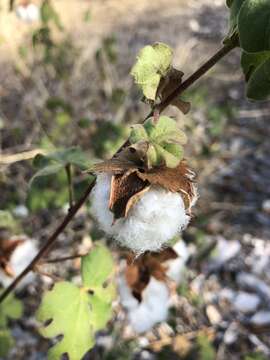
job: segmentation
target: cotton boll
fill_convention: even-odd
[[[34,4],[30,4],[27,6],[27,10],[28,20],[30,22],[38,21],[40,17],[40,11],[38,6]]]
[[[106,174],[98,175],[97,182],[93,192],[92,200],[93,212],[97,219],[101,227],[108,235],[112,235],[121,245],[129,248],[139,254],[147,250],[154,251],[160,250],[164,244],[174,237],[175,235],[186,227],[189,221],[190,217],[186,214],[184,202],[180,194],[171,192],[160,187],[153,187],[143,195],[139,200],[131,209],[127,217],[119,219],[112,226],[113,220],[113,215],[108,208],[110,192],[111,176]]]
[[[130,311],[137,308],[139,304],[139,301],[132,295],[131,291],[126,282],[125,278],[122,275],[118,280],[118,286],[121,303],[123,307]]]
[[[142,300],[140,304],[137,299],[134,298],[125,280],[122,276],[119,281],[119,285],[120,299],[121,303],[128,313],[128,319],[131,326],[137,333],[141,333],[152,329],[153,326],[158,323],[166,320],[168,313],[169,304],[169,300],[170,296],[168,288],[164,282],[159,281],[152,277],[149,283],[142,293]]]
[[[152,187],[149,191],[145,193],[130,211],[130,213],[126,219],[120,219],[116,225],[118,228],[117,234],[115,238],[120,244],[129,248],[138,253],[146,252],[146,250],[155,251],[160,250],[164,244],[171,239],[186,226],[189,220],[189,216],[186,215],[184,203],[180,194],[170,192],[162,188]]]
[[[14,276],[18,276],[21,272],[30,262],[36,254],[37,254],[38,250],[35,243],[33,239],[27,239],[23,243],[18,245],[12,254],[9,262],[10,266],[14,272]],[[9,286],[14,279],[11,277],[7,276],[4,272],[0,271],[0,281],[4,287]],[[33,273],[30,273],[19,283],[18,288],[23,287],[28,284],[32,281],[34,276]]]
[[[166,265],[168,269],[165,274],[177,284],[181,282],[184,270],[185,270],[185,264],[189,257],[189,251],[187,247],[183,241],[181,240],[176,243],[173,247],[178,256],[176,259],[167,261]]]
[[[93,214],[97,219],[102,230],[109,235],[113,234],[114,227],[112,226],[113,220],[113,213],[109,209],[110,185],[111,187],[111,175],[103,173],[97,176],[96,184],[93,189],[91,196],[92,204],[92,208]]]
[[[16,16],[25,22],[31,22],[38,21],[40,17],[40,11],[38,6],[34,4],[29,4],[25,6],[21,5],[18,5],[16,8]]]

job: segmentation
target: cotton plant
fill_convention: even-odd
[[[92,210],[102,230],[114,239],[121,245],[140,255],[146,251],[157,251],[162,249],[178,234],[185,229],[191,218],[191,210],[197,199],[197,189],[194,180],[195,174],[189,167],[183,156],[183,149],[182,145],[186,142],[186,138],[173,119],[165,116],[160,116],[156,123],[154,117],[146,121],[144,125],[137,125],[132,127],[128,145],[121,150],[117,155],[110,160],[97,164],[94,168],[97,174],[97,181],[92,193]]]
[[[118,284],[120,299],[120,303],[126,311],[128,323],[136,333],[142,333],[151,330],[157,324],[167,320],[169,309],[172,304],[172,296],[174,293],[174,287],[171,286],[173,281],[177,286],[181,283],[187,260],[189,256],[189,251],[184,242],[180,240],[171,248],[159,253],[154,253],[144,259],[128,261],[121,273],[118,280]],[[143,273],[139,270],[143,268]],[[147,272],[149,276],[145,276]]]
[[[15,277],[19,275],[24,268],[28,265],[30,259],[34,257],[37,254],[38,250],[36,242],[34,239],[26,237],[24,234],[20,236],[14,236],[7,240],[0,240],[0,281],[1,285],[5,287],[9,286]],[[27,285],[32,282],[34,276],[33,273],[29,273],[23,280],[19,285],[19,288]]]

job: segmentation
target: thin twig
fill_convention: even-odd
[[[73,206],[74,202],[74,192],[72,176],[72,166],[71,164],[67,164],[65,168],[67,176],[68,183],[69,199],[69,209]]]
[[[44,245],[39,252],[31,262],[18,276],[3,292],[0,296],[0,303],[12,292],[20,281],[28,274],[44,255],[48,253],[49,250],[59,235],[66,227],[73,218],[79,209],[84,203],[91,192],[92,188],[94,187],[95,181],[93,181],[88,187],[85,193],[79,201],[72,207],[67,215],[52,235],[47,241]],[[209,70],[220,60],[224,57],[233,49],[237,46],[237,41],[234,42],[236,43],[226,44],[204,64],[187,79],[182,83],[156,108],[160,113],[177,97],[185,90],[201,77]],[[147,117],[147,118],[153,115],[153,110]]]
[[[34,150],[25,151],[15,154],[0,154],[0,165],[9,165],[20,161],[29,160],[35,157],[36,155],[40,154],[44,155],[47,152],[42,149],[32,149]]]
[[[84,256],[88,254],[77,254],[73,255],[64,257],[48,259],[44,259],[42,262],[42,264],[50,264],[55,263],[62,262],[70,260],[72,260],[83,257]]]
[[[17,285],[35,266],[44,255],[47,254],[59,235],[66,227],[87,199],[93,188],[95,184],[95,179],[88,187],[85,193],[81,198],[70,210],[62,222],[57,228],[38,253],[30,263],[14,280],[2,293],[0,296],[0,303],[14,290]]]
[[[228,44],[226,44],[218,51],[207,61],[196,71],[190,76],[182,83],[166,98],[152,110],[146,118],[147,119],[152,116],[156,110],[160,113],[166,109],[176,98],[192,85],[215,65],[219,61],[224,57],[232,50],[237,47],[238,39],[236,39]]]

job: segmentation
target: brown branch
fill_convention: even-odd
[[[71,208],[66,216],[62,222],[57,228],[38,253],[30,263],[14,280],[2,293],[0,296],[0,303],[14,290],[17,285],[35,266],[44,255],[47,254],[59,235],[66,227],[87,199],[93,188],[95,184],[95,180],[93,180],[80,200]]]
[[[84,256],[88,254],[76,254],[74,255],[64,257],[48,259],[44,259],[42,262],[42,264],[50,264],[72,260],[83,257]]]
[[[0,296],[0,303],[14,290],[17,285],[35,266],[44,255],[48,253],[49,250],[56,240],[59,235],[66,227],[73,218],[77,212],[84,203],[91,192],[92,188],[94,187],[95,181],[93,181],[88,187],[85,193],[79,201],[73,206],[71,208],[61,224],[58,227],[31,262],[14,280],[9,286],[9,287],[4,290]],[[233,49],[237,46],[238,42],[236,38],[236,41],[231,41],[231,44],[226,44],[204,64],[188,78],[182,83],[163,101],[147,116],[145,120],[154,114],[155,109],[160,113],[177,97],[184,91],[188,88],[196,81],[201,77],[209,70],[220,60],[225,56]]]
[[[237,47],[238,43],[238,38],[234,38],[230,43],[226,44],[218,51],[208,60],[196,71],[183,82],[165,99],[152,110],[146,118],[147,119],[153,115],[156,110],[160,113],[166,109],[176,98],[192,85],[199,79],[207,72],[219,61],[224,57],[232,50]]]

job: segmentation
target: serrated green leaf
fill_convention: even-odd
[[[158,158],[157,153],[155,147],[151,144],[150,144],[147,152],[148,168],[151,168],[157,165],[158,165]]]
[[[247,87],[247,97],[252,100],[265,100],[269,99],[270,95],[270,59],[268,59],[259,66],[256,69],[252,74],[248,82]]]
[[[139,52],[136,63],[133,67],[131,71],[131,75],[133,76],[135,81],[141,89],[145,97],[150,100],[155,100],[157,92],[161,77],[166,75],[170,67],[173,53],[171,48],[165,44],[161,43],[157,43],[152,46],[149,45],[145,47]]]
[[[98,246],[82,259],[82,267],[83,287],[80,288],[69,282],[60,282],[56,284],[52,290],[47,292],[43,298],[42,302],[37,314],[38,320],[45,323],[40,331],[43,336],[52,338],[62,334],[62,338],[49,352],[48,359],[53,360],[60,359],[63,353],[67,353],[70,360],[78,360],[82,358],[86,352],[94,346],[95,332],[103,328],[112,316],[112,309],[111,305],[112,301],[115,296],[115,285],[112,283],[107,283],[113,272],[113,264],[111,255],[106,247],[102,246]],[[47,326],[44,325],[50,320],[51,320]]]
[[[106,247],[102,245],[98,245],[87,255],[82,258],[82,264],[81,269],[83,285],[89,288],[94,288],[100,286],[102,287],[103,284],[108,278],[112,273],[114,268],[112,256],[110,252]]]
[[[94,346],[93,327],[91,313],[91,307],[90,296],[87,292],[80,289],[71,283],[65,282],[61,282],[56,284],[52,290],[46,293],[42,300],[42,302],[37,314],[37,319],[44,323],[52,319],[52,322],[47,326],[42,328],[40,331],[43,336],[48,338],[63,335],[63,338],[53,347],[49,350],[48,359],[53,360],[60,359],[62,354],[68,353],[70,360],[80,360],[86,352]]]
[[[10,294],[0,305],[0,327],[4,327],[7,325],[7,321],[9,318],[12,319],[18,319],[22,316],[23,310],[23,306],[21,301],[15,298],[13,294]]]
[[[164,147],[164,149],[170,153],[178,159],[181,160],[183,158],[183,154],[184,152],[182,146],[178,144],[165,144]]]
[[[161,163],[164,161],[167,167],[170,168],[174,168],[180,163],[181,157],[179,157],[176,155],[171,153],[164,148],[157,144],[154,145],[154,146],[156,150],[159,162]],[[161,159],[163,160],[160,160]]]
[[[150,139],[154,142],[159,144],[165,142],[176,142],[181,144],[185,144],[187,140],[185,134],[178,128],[177,124],[173,119],[166,116],[160,116],[160,117],[156,125],[151,131],[149,135]],[[152,121],[151,118],[150,121]]]
[[[143,140],[148,140],[148,135],[143,125],[137,124],[132,126],[131,127],[131,131],[129,139],[131,143],[131,144],[135,144],[135,143],[140,141]]]
[[[270,50],[270,0],[245,0],[240,10],[238,17],[238,25],[240,41],[240,44],[244,51],[254,53],[252,52],[257,52],[266,51]]]
[[[243,51],[242,53],[241,60],[241,65],[246,78],[247,81],[255,70],[259,66],[268,59],[270,58],[270,51],[268,52],[251,53],[247,53]]]
[[[172,60],[173,52],[171,48],[167,45],[163,43],[155,43],[153,46],[154,49],[157,57],[158,57],[158,71],[160,71],[163,77],[165,75],[167,71],[171,64]]]
[[[6,357],[14,345],[14,340],[9,330],[7,329],[0,329],[0,357]]]

